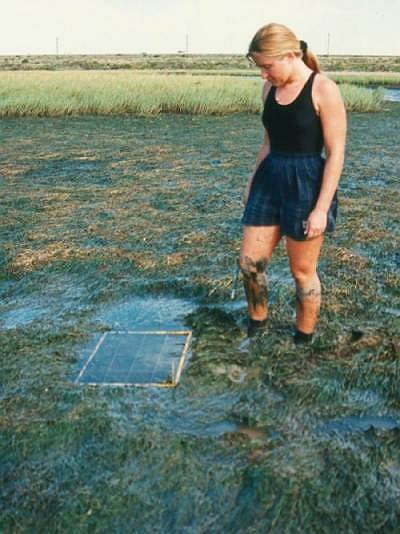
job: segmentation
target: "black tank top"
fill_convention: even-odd
[[[262,116],[262,121],[269,135],[271,148],[271,151],[291,152],[300,153],[321,153],[323,145],[323,136],[320,118],[316,113],[312,101],[311,94],[313,82],[316,72],[312,72],[296,99],[288,105],[282,105],[277,103],[275,97],[276,87],[272,86],[266,99]]]

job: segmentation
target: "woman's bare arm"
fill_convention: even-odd
[[[347,125],[346,116],[346,111],[340,91],[336,84],[328,78],[324,77],[319,80],[318,99],[318,106],[319,108],[326,154],[326,160],[320,193],[316,204],[308,219],[306,227],[306,231],[308,238],[318,235],[325,230],[327,222],[327,213],[338,185],[341,174],[343,168]]]

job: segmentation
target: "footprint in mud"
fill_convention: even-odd
[[[253,378],[259,375],[261,371],[261,367],[250,368],[252,369],[245,368],[235,364],[225,365],[220,364],[211,368],[211,372],[216,376],[225,375],[234,383],[240,384],[244,383],[247,378]]]

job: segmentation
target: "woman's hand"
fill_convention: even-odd
[[[310,214],[307,220],[304,224],[304,232],[307,236],[307,239],[309,239],[323,234],[327,225],[327,212],[322,210],[314,209]]]

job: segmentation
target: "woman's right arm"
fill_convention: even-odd
[[[255,174],[261,162],[266,158],[270,151],[270,142],[268,134],[266,130],[264,132],[264,137],[257,156],[256,161],[255,167],[253,171],[248,180],[242,199],[244,204],[246,206],[248,198],[252,182]],[[271,86],[269,82],[265,82],[263,89],[262,98],[264,104]]]

